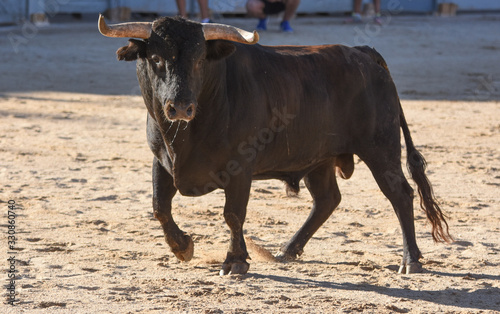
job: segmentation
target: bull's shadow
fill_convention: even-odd
[[[384,287],[370,284],[336,283],[327,281],[271,275],[266,275],[254,273],[249,273],[243,277],[249,278],[266,279],[291,285],[304,286],[336,290],[362,291],[373,292],[391,297],[415,300],[421,300],[442,305],[453,306],[477,310],[498,310],[500,307],[500,289],[496,287],[483,288],[472,291],[468,288],[459,289],[451,288],[444,290],[421,290],[417,291],[401,288]],[[468,273],[452,273],[433,271],[424,271],[424,273],[437,275],[443,277],[471,278],[473,280],[485,279],[495,281],[500,281],[500,276]],[[417,274],[411,276],[420,276]],[[398,274],[393,275],[398,277]]]

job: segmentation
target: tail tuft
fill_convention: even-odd
[[[432,237],[435,242],[453,242],[453,239],[449,233],[449,229],[445,216],[435,198],[432,187],[426,175],[425,176],[426,163],[425,159],[419,151],[415,147],[412,141],[410,134],[402,109],[401,110],[400,122],[407,147],[407,164],[408,170],[417,185],[420,198],[420,206],[424,211],[428,219],[432,226]]]
[[[407,166],[412,178],[416,183],[418,188],[418,192],[420,199],[420,206],[425,212],[428,219],[432,226],[432,237],[435,242],[452,242],[453,240],[449,233],[449,228],[445,216],[435,198],[431,184],[425,174],[426,162],[423,156],[414,148],[408,151]]]

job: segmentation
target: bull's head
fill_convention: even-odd
[[[147,101],[151,101],[155,112],[161,107],[165,117],[171,121],[183,120],[190,121],[195,117],[197,109],[197,98],[202,86],[203,71],[207,62],[215,61],[228,56],[234,52],[236,48],[231,42],[236,42],[248,44],[256,44],[259,38],[256,32],[251,33],[231,26],[219,24],[202,24],[178,18],[161,18],[151,23],[145,22],[122,23],[109,26],[105,23],[104,18],[99,16],[99,31],[104,35],[110,37],[117,37],[138,38],[143,40],[130,39],[128,45],[117,50],[117,55],[119,60],[131,61],[139,59],[141,71],[145,70],[144,77],[147,87],[141,82],[141,87],[143,95]]]

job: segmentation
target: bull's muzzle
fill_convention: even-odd
[[[185,105],[180,104],[176,104],[167,101],[164,108],[166,116],[170,121],[174,121],[183,120],[187,122],[191,121],[195,116],[196,111],[196,107],[194,103],[189,103]]]

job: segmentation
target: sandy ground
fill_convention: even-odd
[[[396,274],[402,253],[401,230],[389,202],[382,195],[365,165],[358,161],[352,179],[338,181],[344,198],[338,209],[310,241],[303,254],[296,262],[280,263],[271,257],[294,233],[309,214],[311,199],[305,188],[297,198],[288,198],[280,181],[254,181],[245,227],[252,260],[248,275],[219,277],[218,273],[228,245],[228,230],[221,215],[224,202],[222,190],[197,198],[175,196],[174,215],[181,228],[194,236],[196,254],[190,263],[179,263],[164,243],[162,231],[151,210],[151,155],[145,138],[145,111],[135,77],[135,63],[116,62],[114,51],[127,40],[103,38],[93,23],[54,24],[47,28],[0,28],[1,75],[0,84],[0,203],[2,210],[0,253],[2,283],[7,283],[10,252],[7,241],[9,199],[17,203],[15,258],[17,306],[0,305],[2,313],[35,312],[115,313],[154,312],[239,313],[249,312],[344,313],[368,312],[375,313],[498,313],[500,308],[500,140],[500,40],[497,33],[500,15],[469,15],[452,18],[391,16],[383,26],[343,25],[340,17],[305,17],[294,20],[295,34],[286,36],[276,32],[279,20],[272,19],[269,32],[261,34],[262,44],[366,44],[375,47],[387,60],[400,94],[413,139],[428,161],[428,175],[449,218],[451,232],[457,241],[452,244],[434,244],[423,212],[416,208],[417,241],[424,256],[424,273],[408,275]],[[248,19],[223,19],[227,23],[251,30],[256,21]],[[8,284],[2,284],[2,301],[6,300]]]

